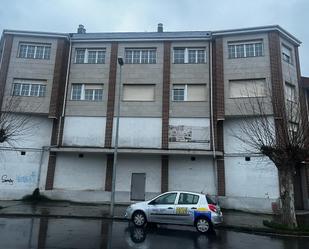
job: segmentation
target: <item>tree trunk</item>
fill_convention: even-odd
[[[279,169],[279,175],[280,195],[282,207],[281,212],[282,218],[281,216],[282,223],[292,229],[297,228],[297,223],[295,210],[294,199],[294,186],[293,181],[294,171],[294,167],[289,166],[285,165],[283,168]]]

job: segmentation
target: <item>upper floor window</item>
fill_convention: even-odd
[[[172,97],[173,101],[205,101],[206,99],[206,85],[204,84],[174,84],[173,87]]]
[[[173,51],[173,62],[176,64],[182,64],[186,63],[199,64],[206,63],[206,52],[205,48],[174,48]]]
[[[71,96],[71,100],[78,100],[97,101],[102,101],[103,99],[103,85],[101,84],[72,84]]]
[[[105,53],[106,53],[105,49],[91,49],[81,48],[77,48],[76,50],[75,59],[75,63],[80,64],[87,64],[85,63],[92,64],[104,64],[105,62]]]
[[[128,64],[156,64],[156,49],[125,49],[125,63]]]
[[[256,42],[258,41],[251,41],[253,42],[237,43],[229,43],[228,46],[228,56],[230,59],[235,58],[255,57],[262,56],[263,54],[263,45],[262,41]]]
[[[126,101],[154,101],[155,99],[155,85],[153,84],[124,84],[123,87],[123,100]]]
[[[12,95],[15,96],[29,96],[44,97],[46,92],[46,83],[41,81],[35,80],[15,79],[14,79],[12,87]]]
[[[246,79],[242,80],[230,80],[229,83],[229,94],[230,98],[254,97],[264,97],[265,95],[266,83],[265,79]]]
[[[296,98],[296,89],[295,85],[290,84],[292,83],[286,82],[285,83],[285,90],[286,100],[293,102],[295,102]]]
[[[284,45],[282,45],[282,59],[287,62],[291,64],[292,64],[292,52],[291,48],[288,47]]]
[[[21,43],[20,42],[19,47],[18,57],[22,58],[35,59],[50,59],[51,45],[49,44],[45,44],[27,43]]]

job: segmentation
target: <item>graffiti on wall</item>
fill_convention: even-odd
[[[15,179],[13,179],[6,174],[3,174],[1,178],[1,183],[8,185],[11,185],[19,183],[20,184],[31,184],[36,182],[37,178],[37,176],[35,172],[33,170],[30,174],[26,175],[17,175]]]
[[[192,126],[180,125],[169,125],[169,142],[193,143],[210,143],[210,140],[209,127]]]
[[[2,183],[6,184],[13,185],[14,181],[14,180],[8,177],[8,175],[2,175],[1,179]]]

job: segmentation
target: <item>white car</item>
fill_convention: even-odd
[[[147,222],[154,223],[176,224],[183,225],[194,225],[198,232],[205,233],[212,229],[214,225],[216,225],[223,222],[223,216],[219,206],[207,195],[198,193],[182,191],[170,191],[162,194],[148,201],[141,202],[130,205],[126,210],[125,217],[133,221],[134,225],[139,226],[144,226]]]

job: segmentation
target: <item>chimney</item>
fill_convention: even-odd
[[[86,32],[86,28],[85,30],[84,25],[80,24],[77,30],[77,33],[80,34],[85,34]]]
[[[159,23],[157,28],[157,32],[162,33],[163,31],[163,24],[161,23]]]

